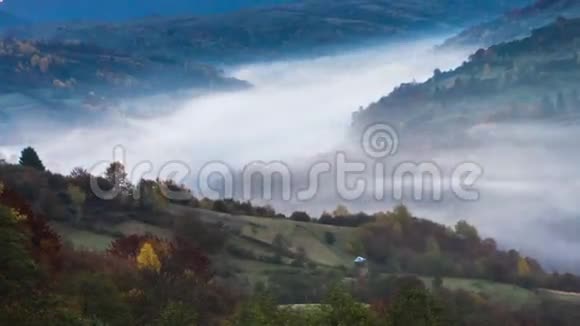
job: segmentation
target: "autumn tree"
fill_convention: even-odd
[[[531,270],[530,266],[526,258],[522,257],[519,257],[517,265],[517,270],[518,276],[522,277],[526,277],[530,275],[532,271]]]
[[[27,247],[33,258],[37,264],[42,265],[44,270],[51,271],[55,271],[59,269],[61,264],[61,257],[60,252],[62,245],[60,236],[52,229],[44,217],[34,214],[31,206],[17,193],[9,189],[4,189],[0,194],[0,204],[9,209],[12,217],[16,220],[18,229],[26,236]]]
[[[159,183],[155,181],[145,180],[141,180],[138,185],[136,191],[138,195],[138,203],[140,208],[147,210],[157,211],[167,206],[168,200],[164,196],[160,188]]]
[[[5,206],[0,205],[0,249],[0,262],[0,291],[2,295],[0,299],[0,305],[4,301],[9,302],[13,295],[20,295],[31,290],[36,280],[37,268],[30,254],[27,250],[27,240],[24,234],[18,228],[18,220],[11,209]]]
[[[108,251],[109,254],[125,259],[135,260],[139,253],[141,248],[144,243],[153,240],[149,237],[140,235],[133,234],[133,235],[122,237],[112,242]]]
[[[137,265],[139,269],[143,270],[147,270],[151,271],[160,272],[161,268],[161,263],[153,247],[150,243],[146,242],[141,248],[138,256],[137,257]]]
[[[47,288],[44,282],[47,278],[45,266],[41,266],[39,248],[46,247],[47,239],[39,236],[39,228],[29,224],[29,217],[22,219],[23,214],[17,212],[14,208],[0,204],[0,270],[0,321],[0,325],[81,325],[83,321],[81,317],[70,311],[65,311],[51,295],[42,291]],[[7,201],[4,195],[1,202]],[[48,241],[48,245],[52,246],[52,242]]]
[[[176,238],[170,245],[168,256],[164,261],[163,270],[172,275],[178,275],[187,274],[193,276],[197,279],[206,280],[210,278],[210,259],[202,250],[192,245],[188,242]]]
[[[21,156],[19,160],[19,164],[23,166],[30,167],[36,169],[40,171],[44,171],[46,170],[36,151],[31,147],[28,147],[21,151]]]

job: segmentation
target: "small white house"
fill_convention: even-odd
[[[360,256],[358,257],[354,260],[354,263],[358,264],[362,264],[366,262],[368,260],[365,258]]]

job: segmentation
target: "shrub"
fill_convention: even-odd
[[[334,245],[336,241],[336,238],[333,232],[327,231],[324,236],[325,236],[325,242],[329,245]]]

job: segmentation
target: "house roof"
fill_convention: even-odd
[[[358,257],[353,261],[356,263],[361,263],[366,262],[367,259],[363,257],[360,256]]]

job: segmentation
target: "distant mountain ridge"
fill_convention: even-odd
[[[166,0],[160,1],[138,0],[53,0],[49,1],[33,0],[5,0],[3,5],[5,11],[36,22],[49,22],[78,20],[101,21],[114,21],[138,18],[155,15],[183,15],[217,13],[228,12],[250,7],[269,5],[291,2],[296,0]]]
[[[546,25],[554,21],[559,17],[573,18],[580,17],[580,0],[538,0],[531,5],[518,9],[510,11],[500,18],[480,24],[465,30],[454,37],[445,42],[445,46],[459,46],[476,44],[483,46],[488,46],[502,42],[527,37],[535,29]]]
[[[573,0],[539,0],[529,6],[519,9],[514,10],[506,15],[513,18],[521,16],[531,15],[539,13],[546,10],[551,10],[555,9],[562,10],[569,9],[570,7],[575,5],[579,1]]]
[[[130,22],[113,24],[62,24],[20,31],[20,36],[26,38],[39,38],[53,40],[80,40],[107,48],[122,49],[127,52],[179,61],[193,56],[211,61],[219,61],[223,59],[254,60],[266,59],[302,50],[312,53],[321,47],[348,44],[375,38],[401,37],[409,33],[434,32],[453,29],[494,16],[527,2],[527,0],[466,1],[462,0],[411,0],[407,1],[383,0],[307,0],[289,4],[242,10],[232,13],[208,16],[159,17]]]

